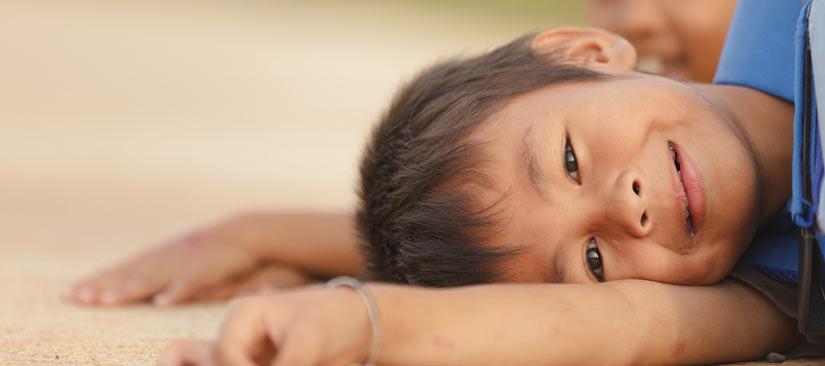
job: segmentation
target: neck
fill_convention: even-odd
[[[760,226],[767,222],[785,205],[791,194],[791,189],[793,138],[793,105],[786,101],[749,88],[734,86],[710,85],[693,85],[691,86],[720,109],[738,129],[755,160],[759,180],[760,202]]]

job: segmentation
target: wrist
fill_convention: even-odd
[[[259,260],[272,259],[273,247],[271,238],[266,237],[267,226],[273,224],[267,222],[264,214],[256,213],[246,213],[231,218],[220,225],[215,230],[216,236],[223,245],[229,245],[245,251]]]
[[[345,276],[341,276],[333,279],[326,283],[326,287],[335,290],[346,290],[350,293],[349,298],[353,311],[350,313],[359,325],[355,334],[364,334],[364,337],[356,337],[367,341],[357,342],[361,344],[356,347],[359,355],[355,360],[364,360],[363,365],[370,366],[374,365],[378,358],[381,348],[383,340],[383,325],[380,312],[376,301],[367,285],[354,278]],[[351,303],[354,297],[356,304]]]

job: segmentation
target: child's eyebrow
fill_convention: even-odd
[[[535,135],[533,128],[534,125],[530,125],[525,132],[522,154],[522,161],[527,170],[528,175],[535,189],[544,200],[549,202],[549,193],[546,189],[547,179],[535,148],[541,148],[545,140]],[[569,265],[570,253],[566,250],[567,244],[562,240],[557,243],[553,256],[553,266],[552,271],[548,271],[547,283],[564,283],[571,278],[571,269]]]
[[[534,187],[541,197],[546,200],[548,196],[547,192],[544,188],[546,185],[547,180],[536,153],[537,146],[540,142],[536,141],[536,137],[533,132],[533,125],[528,127],[524,137],[524,141],[522,153],[522,160],[527,170],[528,175]]]

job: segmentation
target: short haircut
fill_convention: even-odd
[[[362,250],[367,260],[366,277],[371,280],[426,286],[445,287],[492,282],[498,278],[493,266],[518,252],[489,242],[502,220],[495,208],[501,200],[479,203],[478,190],[495,186],[483,169],[489,158],[480,150],[481,142],[466,141],[468,135],[515,96],[553,84],[570,81],[599,79],[604,75],[590,68],[561,61],[561,50],[537,55],[529,46],[536,34],[528,34],[492,51],[475,57],[445,61],[426,69],[400,90],[374,130],[364,150],[360,168],[359,205],[356,217]]]

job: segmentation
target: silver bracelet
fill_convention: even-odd
[[[363,365],[366,366],[372,366],[374,365],[381,347],[381,343],[383,335],[383,330],[381,321],[376,302],[362,282],[355,278],[347,276],[341,276],[329,280],[326,284],[326,288],[334,288],[344,286],[354,289],[360,296],[366,306],[373,332],[373,336],[371,349],[369,355]]]

